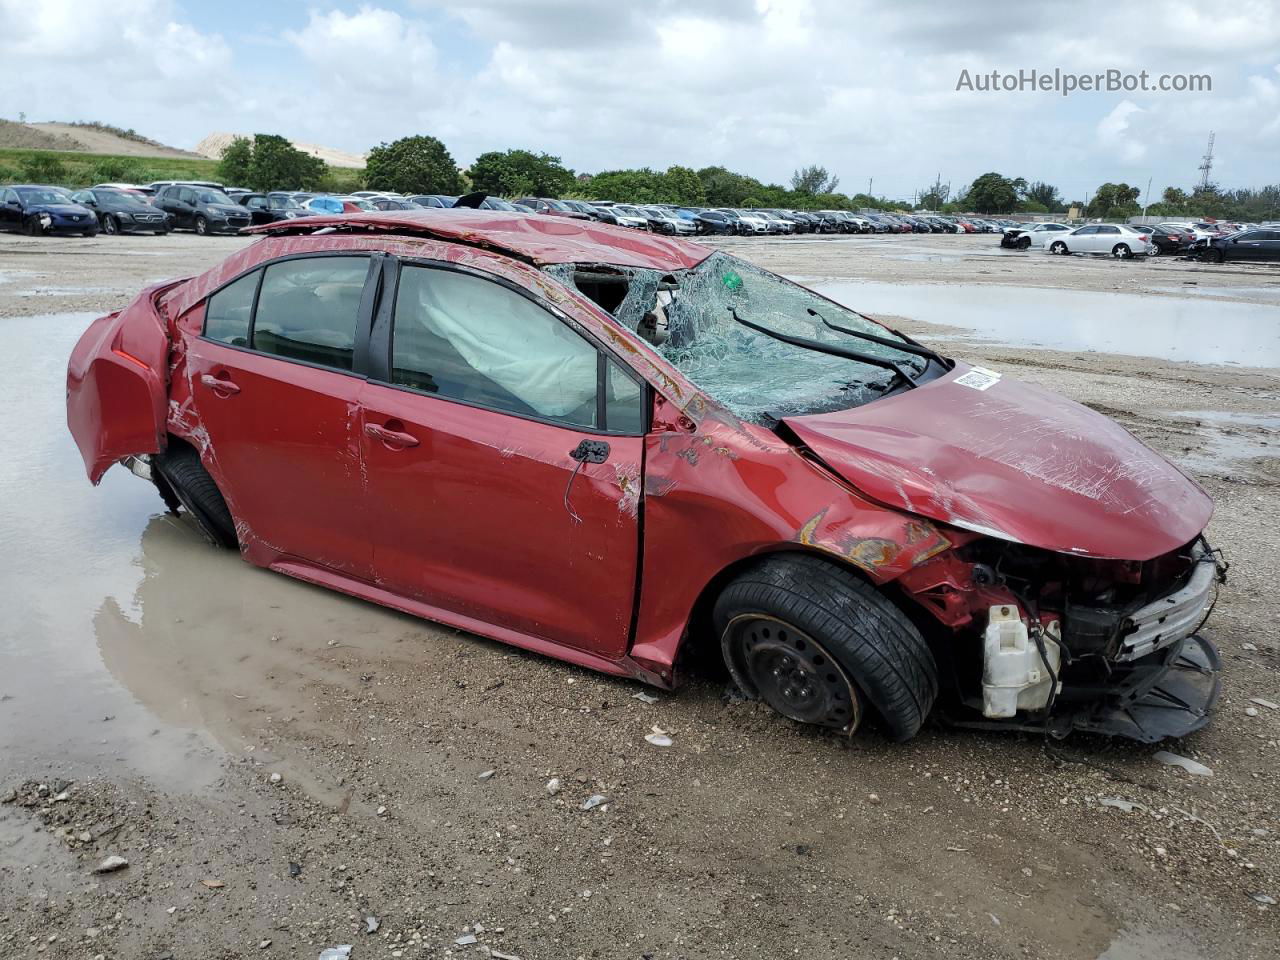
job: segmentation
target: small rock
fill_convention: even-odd
[[[478,941],[476,936],[472,934],[465,934],[455,940],[455,944],[461,946],[476,944]]]
[[[553,796],[559,793],[562,787],[561,779],[554,777],[547,781],[545,788],[548,794]]]
[[[272,942],[270,939],[265,939],[259,942],[259,949],[266,949],[270,947]]]
[[[77,839],[83,843],[87,843],[91,841],[92,837],[91,833],[87,831],[83,831],[77,835]]]
[[[1244,709],[1245,716],[1253,717],[1257,717],[1259,714],[1258,708],[1250,706]]]
[[[100,874],[111,873],[125,868],[129,866],[129,862],[126,858],[116,855],[111,855],[106,858],[95,868],[94,872]]]
[[[874,805],[879,805],[882,801],[878,794],[874,793],[870,793],[867,798],[868,802]]]
[[[167,908],[166,912],[170,915],[172,915],[176,912],[177,908],[176,906],[172,906]]]
[[[1245,642],[1241,645],[1244,650],[1252,652],[1258,649],[1257,645],[1251,642]]]
[[[659,747],[668,747],[672,746],[673,742],[672,738],[665,733],[659,733],[655,732],[646,735],[644,739],[650,744]]]
[[[371,934],[376,932],[380,927],[380,922],[376,916],[370,915],[365,916],[366,933]]]
[[[478,775],[478,780],[486,781],[492,778],[496,773],[496,769],[487,769]]]
[[[224,882],[216,879],[206,878],[200,882],[207,888],[212,889],[220,889],[225,886]]]
[[[273,784],[277,784],[281,782],[283,778],[281,774],[277,773],[272,773],[269,778],[269,782]],[[269,941],[267,941],[267,942],[269,946]]]
[[[295,862],[290,862],[288,865],[288,873],[291,878],[296,878],[300,876],[302,872],[302,868],[300,864]]]
[[[1265,893],[1261,892],[1255,892],[1249,895],[1252,899],[1261,904],[1268,905],[1276,905],[1276,899]]]
[[[377,816],[385,816],[387,813],[387,806],[379,806],[376,811]]]
[[[605,803],[608,799],[604,796],[599,794],[593,794],[582,802],[580,809],[586,811],[590,810]]]
[[[1167,848],[1160,846],[1154,847],[1154,851],[1157,857],[1162,858],[1167,857]]]

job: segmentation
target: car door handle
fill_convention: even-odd
[[[230,380],[222,379],[209,374],[205,374],[200,377],[202,383],[213,390],[215,394],[221,397],[227,397],[240,393],[240,387]]]
[[[391,429],[377,424],[367,423],[364,428],[367,435],[373,438],[380,440],[389,447],[396,449],[419,446],[419,440],[414,436],[408,433]]]

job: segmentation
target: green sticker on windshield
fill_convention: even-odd
[[[736,272],[728,271],[722,276],[722,281],[726,288],[730,290],[738,290],[742,285],[742,278]]]

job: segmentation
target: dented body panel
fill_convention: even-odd
[[[947,376],[910,391],[846,411],[787,419],[787,424],[813,451],[859,490],[884,505],[1010,541],[1090,557],[1146,560],[1187,544],[1205,528],[1213,508],[1209,497],[1180,471],[1109,418],[1030,384],[1003,377],[982,391],[957,383],[968,370],[962,365]]]

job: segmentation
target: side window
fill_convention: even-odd
[[[18,199],[16,192],[11,189],[5,189],[0,197],[0,201],[5,203],[16,202]]]
[[[1090,235],[1098,233],[1099,229],[1097,226],[1090,226],[1084,227],[1076,231],[1076,235]]]
[[[193,205],[196,203],[196,199],[194,191],[188,188],[181,188],[178,192],[177,199],[184,203]]]
[[[638,430],[642,391],[622,370],[608,372],[606,402],[598,405],[597,389],[600,355],[595,346],[532,300],[496,282],[453,271],[407,265],[402,268],[397,298],[392,346],[392,380],[394,384],[507,412],[552,420],[574,426],[615,430]],[[599,407],[619,422],[600,423]]]
[[[268,205],[265,198],[255,197],[249,199],[246,204],[246,207],[250,209],[266,209]]]
[[[249,334],[254,297],[261,271],[255,270],[218,291],[209,299],[206,311],[204,333],[207,338],[232,345],[245,347],[249,346]]]
[[[253,347],[261,352],[344,370],[352,369],[357,318],[369,264],[368,257],[333,256],[288,260],[266,266],[253,327]]]
[[[1120,230],[1114,226],[1102,226],[1098,228],[1097,232],[1101,234],[1119,234]]]

